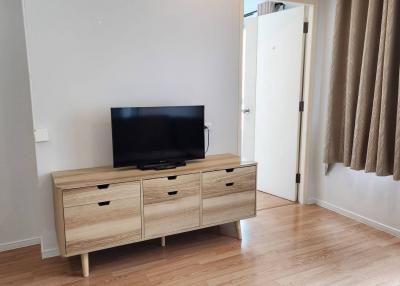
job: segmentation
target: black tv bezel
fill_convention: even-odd
[[[114,134],[113,121],[112,111],[116,109],[146,108],[182,108],[195,107],[202,108],[203,125],[204,127],[205,109],[205,105],[186,105],[182,106],[146,106],[124,107],[110,107],[111,123],[112,138],[113,160],[113,168],[133,167],[137,167],[144,170],[149,169],[164,169],[171,168],[179,166],[184,166],[186,163],[186,161],[202,159],[206,158],[205,157],[205,136],[203,130],[202,136],[203,140],[202,141],[203,144],[202,153],[200,156],[195,156],[175,158],[163,158],[157,161],[153,160],[145,161],[132,161],[127,163],[123,162],[116,162],[116,151],[114,142],[115,138]]]

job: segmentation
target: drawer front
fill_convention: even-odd
[[[109,201],[127,198],[140,198],[140,182],[128,182],[126,183],[119,183],[115,184],[103,185],[67,190],[63,191],[63,201],[64,207],[68,207],[88,204],[101,202],[104,201]]]
[[[170,201],[198,195],[200,187],[200,174],[188,174],[190,175],[173,176],[153,179],[143,180],[144,201],[144,205]]]
[[[135,197],[108,202],[110,204],[98,203],[64,208],[65,228],[66,250],[68,255],[83,253],[95,250],[123,244],[135,241],[141,239],[141,217],[140,198]]]
[[[200,225],[200,196],[198,191],[196,194],[164,202],[146,205],[144,207],[144,230],[146,238],[156,237],[175,232],[195,227]]]
[[[223,223],[231,221],[236,221],[241,219],[250,217],[255,216],[256,199],[256,195],[255,191],[245,191],[247,192],[234,193],[222,196],[215,197],[203,199],[203,216],[202,225],[208,225],[218,223]]]
[[[251,191],[255,192],[256,186],[256,166],[249,167],[244,167],[240,168],[230,169],[208,172],[203,173],[202,176],[203,183],[202,196],[204,198],[208,198],[221,196],[229,194],[242,192]]]

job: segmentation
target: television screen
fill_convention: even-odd
[[[165,162],[179,162],[188,160],[204,158],[205,154],[204,147],[204,106],[172,106],[170,107],[135,107],[111,108],[113,149],[114,167],[118,167],[151,164],[155,164]]]

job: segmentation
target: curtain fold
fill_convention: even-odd
[[[400,0],[337,0],[333,47],[326,141],[324,162],[329,164],[341,162],[355,170],[364,170],[368,172],[375,172],[380,176],[393,175],[395,180],[400,180],[400,92],[399,88],[400,38]]]

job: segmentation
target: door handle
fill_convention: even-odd
[[[244,108],[243,110],[242,108],[242,112],[245,114],[251,113],[249,112],[252,111],[248,108]]]

